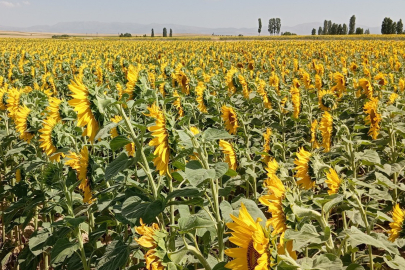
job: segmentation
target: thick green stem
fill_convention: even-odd
[[[206,270],[210,270],[212,269],[208,262],[207,261],[198,249],[197,249],[193,246],[188,245],[185,241],[185,249],[187,250],[198,259],[204,268]]]
[[[148,178],[150,186],[151,186],[154,198],[155,199],[157,199],[158,195],[158,191],[152,175],[149,166],[147,159],[143,150],[142,144],[139,141],[131,124],[129,119],[121,105],[120,107],[119,105],[118,109],[126,124],[128,129],[130,130],[130,135],[135,144],[137,151],[140,151],[142,162],[143,168]]]

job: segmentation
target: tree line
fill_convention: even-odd
[[[167,33],[167,28],[163,28],[163,37],[167,37],[168,36]],[[153,27],[151,30],[151,37],[154,37],[155,36]],[[173,32],[171,28],[169,32],[169,37],[172,37],[173,36]]]
[[[318,34],[319,35],[345,35],[350,34],[348,35],[357,34],[370,34],[370,33],[369,29],[364,30],[363,28],[359,27],[356,28],[356,16],[354,15],[350,18],[349,25],[348,27],[344,22],[343,26],[342,24],[333,23],[329,20],[325,20],[324,23],[324,27],[320,26],[317,32],[315,28],[312,29],[312,30],[311,34],[314,35]]]
[[[381,34],[404,34],[404,26],[401,18],[398,22],[394,22],[391,18],[387,17],[385,17],[382,23],[381,30]]]
[[[280,34],[281,28],[281,19],[279,18],[273,18],[269,19],[268,27],[268,31],[270,34],[271,35]],[[258,30],[259,35],[260,35],[262,28],[262,22],[260,17],[258,20],[259,25]]]

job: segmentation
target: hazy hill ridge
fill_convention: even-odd
[[[0,30],[12,31],[33,32],[64,33],[97,34],[108,34],[129,33],[142,35],[145,34],[149,35],[152,28],[154,29],[156,34],[161,34],[163,28],[173,29],[173,32],[177,34],[199,34],[208,35],[212,34],[221,35],[258,35],[257,28],[216,28],[200,27],[172,24],[142,24],[134,23],[106,22],[87,21],[83,22],[62,22],[52,25],[39,25],[27,27],[0,26]],[[288,31],[298,34],[309,35],[314,27],[317,31],[319,27],[324,25],[320,22],[312,22],[310,23],[305,23],[294,26],[282,26],[281,31],[284,32]],[[380,33],[380,27],[370,27],[359,25],[365,29],[369,28],[371,33],[374,34]],[[262,35],[268,35],[267,29],[267,25],[264,24],[262,30]]]

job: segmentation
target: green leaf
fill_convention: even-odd
[[[129,247],[124,243],[120,240],[116,240],[107,245],[107,246],[104,254],[99,261],[96,268],[98,270],[114,270],[119,269],[125,265],[128,259],[130,254]]]
[[[228,133],[228,132],[224,130],[220,130],[211,128],[207,128],[209,129],[205,130],[202,136],[202,139],[206,141],[213,141],[223,139],[231,139],[234,137]]]
[[[168,253],[168,256],[170,260],[176,264],[180,264],[183,259],[184,261],[186,254],[187,256],[188,250],[186,249],[181,249],[174,252]]]
[[[82,216],[74,218],[70,217],[66,217],[65,216],[64,221],[66,221],[66,223],[74,228],[78,227],[79,225],[87,220],[87,217],[85,216]]]
[[[322,254],[315,259],[313,263],[313,268],[318,269],[331,269],[329,270],[337,269],[335,270],[341,269],[343,268],[343,264],[341,260],[336,255],[332,254]]]
[[[110,146],[112,151],[116,151],[116,150],[121,148],[130,143],[132,143],[132,141],[128,138],[124,136],[121,135],[116,137],[112,140],[111,139]]]
[[[192,148],[193,146],[190,136],[184,131],[182,130],[176,130],[178,134],[182,145],[186,148]]]
[[[185,171],[186,176],[191,185],[195,186],[195,187],[199,185],[208,179],[214,179],[216,173],[214,169],[209,169],[209,170],[202,168],[200,162],[196,161],[191,161],[187,163]]]
[[[384,260],[390,268],[391,269],[405,269],[405,259],[402,257],[397,255],[393,260],[388,260],[388,258],[386,258],[391,256],[383,256]]]
[[[186,188],[179,189],[172,192],[167,195],[166,200],[168,201],[173,198],[178,197],[194,197],[199,196],[201,195],[201,191],[199,189],[190,187]]]
[[[348,270],[364,270],[366,269],[362,266],[358,264],[354,263],[352,264],[351,264],[345,269]]]
[[[343,195],[337,194],[335,194],[331,196],[327,199],[331,198],[330,199],[330,200],[324,204],[323,208],[326,213],[330,211],[333,207],[337,205],[341,202],[343,201]]]
[[[260,222],[264,227],[267,219],[263,213],[264,212],[260,210],[257,204],[253,201],[252,200],[243,198],[244,199],[239,200],[236,202],[232,203],[232,204],[233,209],[236,209],[241,206],[242,202],[243,203],[249,213],[254,220],[261,219],[261,222]],[[239,214],[239,209],[237,210],[233,210],[232,213],[234,216],[238,216]]]
[[[232,222],[230,215],[232,213],[233,209],[231,205],[228,201],[224,200],[220,203],[220,208],[222,217],[225,222],[227,223]]]
[[[219,178],[226,174],[229,168],[229,165],[227,163],[223,162],[219,162],[214,165],[215,174],[215,178]]]
[[[133,158],[129,158],[126,153],[121,153],[114,161],[108,164],[106,169],[105,172],[105,180],[109,180],[115,176],[120,172],[126,169],[135,163],[135,159]]]
[[[79,247],[78,243],[74,242],[76,241],[70,242],[67,238],[63,238],[58,240],[54,246],[51,251],[51,260],[52,266],[56,267],[58,265],[62,263],[72,256],[74,253]]]
[[[37,256],[43,252],[43,249],[44,245],[49,237],[51,236],[51,233],[47,230],[49,229],[43,229],[38,231],[37,231],[30,237],[28,245],[32,253],[36,256]]]
[[[300,231],[294,231],[290,229],[288,229],[285,233],[285,238],[288,239],[293,240],[293,250],[299,251],[301,249],[305,247],[310,244],[319,244],[325,242],[314,226],[310,224],[304,224]]]
[[[95,141],[98,141],[99,139],[103,139],[107,137],[111,136],[110,131],[112,129],[118,126],[120,124],[118,123],[113,122],[108,124],[101,129],[99,131],[95,137]]]
[[[224,266],[228,263],[226,262],[218,262],[220,263],[216,264],[212,270],[230,270]]]
[[[144,223],[149,224],[155,221],[157,216],[164,210],[165,206],[164,202],[157,200],[153,202],[141,202],[141,198],[134,196],[129,198],[123,203],[122,208],[122,215],[129,221],[134,224],[135,224],[141,217]]]
[[[356,153],[355,152],[355,156],[356,160],[358,160],[362,161],[362,164],[365,165],[372,166],[370,165],[380,164],[381,162],[380,158],[378,154],[375,150],[365,150],[364,152]]]
[[[301,207],[297,205],[294,205],[292,208],[293,213],[299,218],[307,218],[305,217],[317,219],[321,217],[321,214],[314,210],[306,208]]]
[[[370,235],[368,235],[364,233],[355,227],[353,225],[350,229],[345,231],[346,235],[349,237],[350,241],[354,241],[354,245],[363,244],[369,245],[386,250],[387,251],[392,254],[399,254],[398,250],[395,247],[395,246],[388,243],[383,243],[385,242],[381,239],[377,239]]]
[[[209,219],[204,219],[196,215],[192,215],[190,216],[185,218],[181,218],[178,220],[178,224],[181,232],[186,232],[201,228],[209,228],[215,226],[215,222]]]

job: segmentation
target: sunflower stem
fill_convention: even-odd
[[[351,188],[355,199],[358,204],[361,215],[366,228],[367,234],[370,235],[371,231],[371,229],[368,221],[366,212],[356,191],[355,191],[352,186],[352,188]],[[368,252],[370,264],[370,269],[373,270],[374,268],[373,256],[372,251],[372,246],[370,245],[368,245]]]
[[[205,258],[204,257],[199,250],[198,250],[193,246],[188,245],[184,239],[183,237],[183,240],[185,245],[185,249],[187,250],[198,259],[204,268],[204,269],[208,270],[212,270],[211,266],[209,264]]]
[[[122,106],[122,105],[117,107],[126,124],[128,129],[130,130],[130,135],[135,144],[137,151],[140,151],[142,162],[144,167],[143,168],[149,180],[149,183],[152,188],[153,195],[155,200],[157,199],[158,195],[158,191],[152,175],[150,169],[147,159],[143,150],[143,146],[142,145],[139,141],[136,136],[133,128],[128,117],[125,112]]]

